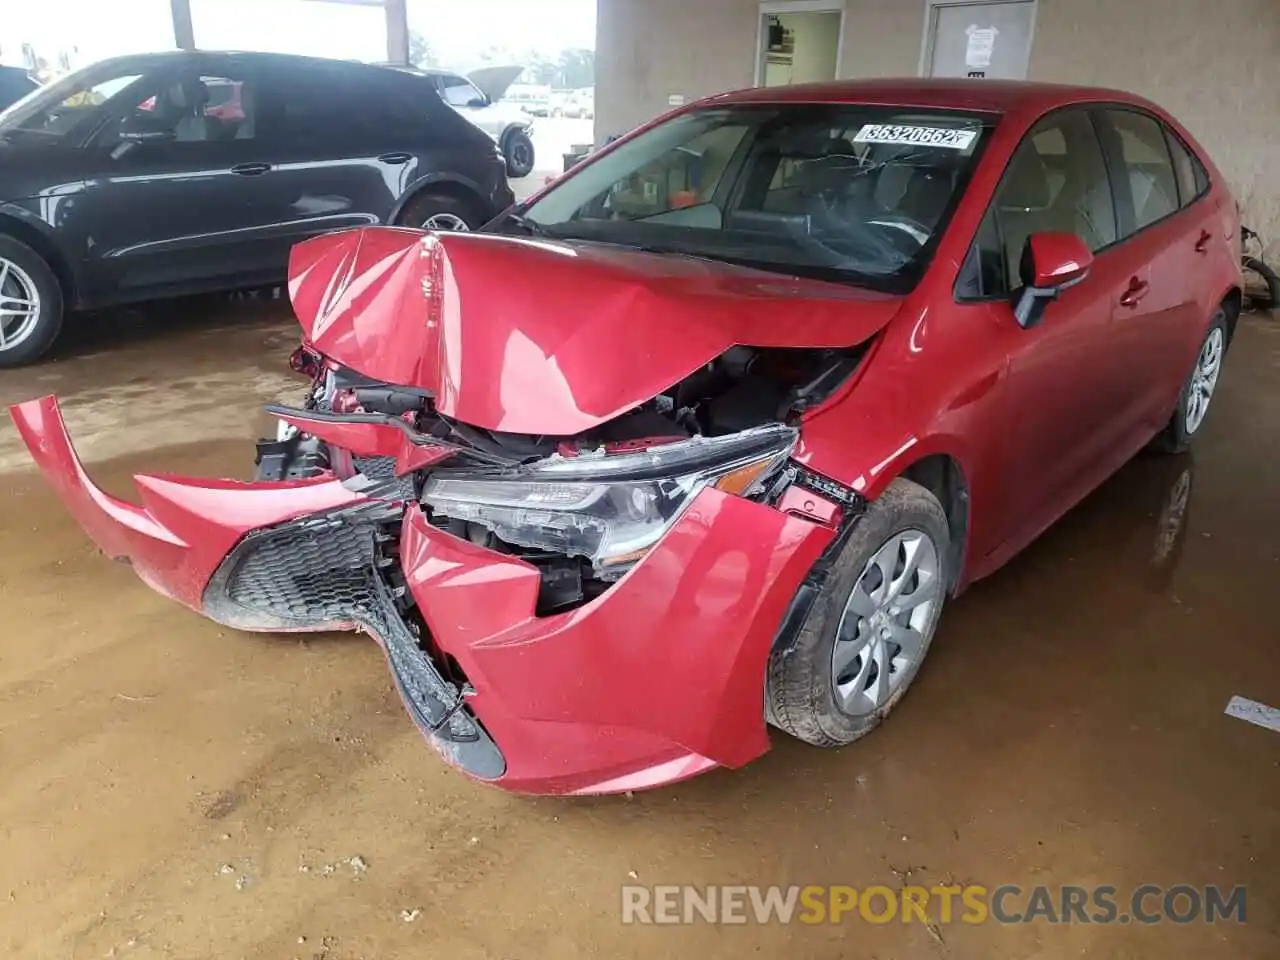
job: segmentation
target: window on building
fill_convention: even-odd
[[[1177,180],[1162,124],[1148,115],[1129,110],[1110,110],[1108,116],[1117,136],[1132,208],[1134,230],[1140,230],[1174,212],[1179,208]]]

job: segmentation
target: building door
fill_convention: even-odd
[[[1034,0],[994,0],[994,2],[938,3],[932,5],[925,57],[927,75],[937,77],[973,77],[1023,80],[1027,76],[1035,8]]]
[[[760,86],[773,87],[793,84],[834,80],[838,74],[843,23],[843,0],[772,0],[760,4],[760,25],[756,83]]]

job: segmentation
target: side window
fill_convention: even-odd
[[[170,74],[132,92],[125,108],[95,139],[100,145],[118,142],[120,127],[126,124],[132,128],[163,133],[177,143],[220,142],[255,138],[256,104],[252,89],[256,86],[241,76],[218,75]]]
[[[484,98],[480,91],[468,80],[459,76],[441,76],[439,80],[441,87],[441,95],[445,102],[451,106],[458,107],[466,107],[475,103],[484,103]]]
[[[340,145],[344,147],[397,139],[410,139],[428,120],[433,104],[442,111],[432,81],[382,69],[337,64],[293,69],[273,75],[265,89],[269,102],[268,117],[271,138],[293,145]]]
[[[1075,233],[1095,251],[1117,241],[1115,209],[1100,141],[1089,115],[1080,109],[1055,113],[1040,122],[1019,145],[1001,181],[966,264],[966,275],[957,291],[963,296],[977,287],[982,297],[1003,296],[1020,286],[1019,267],[1024,246],[1030,235],[1048,230]]]
[[[1200,196],[1207,188],[1208,178],[1203,166],[1200,162],[1174,133],[1166,128],[1165,133],[1169,149],[1172,157],[1178,188],[1181,206],[1187,206]]]
[[[1139,230],[1177,211],[1179,207],[1177,181],[1162,124],[1146,114],[1123,110],[1109,110],[1108,116],[1116,132],[1132,209],[1134,230]]]

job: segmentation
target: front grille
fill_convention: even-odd
[[[371,590],[379,511],[364,515],[341,514],[293,523],[247,538],[227,579],[227,598],[248,611],[259,611],[285,622],[281,626],[341,628],[360,621],[371,614],[375,606]]]
[[[414,480],[412,474],[401,477],[395,476],[396,462],[395,457],[352,457],[352,466],[359,473],[379,483],[393,484],[391,496],[408,500],[415,499]]]
[[[447,757],[480,777],[492,780],[503,773],[506,761],[470,713],[458,688],[443,678],[426,655],[401,611],[406,601],[405,590],[387,581],[396,561],[383,553],[399,528],[404,506],[397,503],[373,503],[308,517],[248,534],[222,563],[204,592],[204,611],[213,619],[234,628],[271,631],[363,628],[381,640],[395,681],[413,718]]]

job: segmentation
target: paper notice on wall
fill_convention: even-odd
[[[686,102],[686,97],[682,94],[677,93],[668,95],[668,105],[672,107],[684,106]]]
[[[966,66],[971,69],[982,69],[990,66],[992,59],[994,47],[999,31],[996,27],[980,27],[971,24],[966,30],[967,41],[966,54]]]

